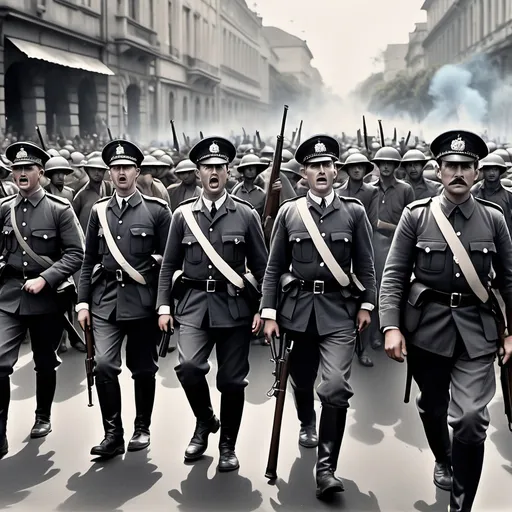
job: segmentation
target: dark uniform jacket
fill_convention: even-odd
[[[250,203],[255,209],[262,218],[266,199],[266,194],[264,190],[260,187],[256,185],[249,191],[246,189],[244,183],[240,182],[231,190],[231,195],[238,197]]]
[[[506,189],[501,185],[496,191],[492,193],[485,188],[485,181],[483,180],[472,187],[471,191],[474,196],[494,203],[502,208],[509,231],[512,235],[512,192]]]
[[[92,208],[86,236],[85,256],[80,277],[78,295],[78,303],[89,303],[92,314],[106,320],[134,320],[148,317],[155,314],[155,306],[158,278],[158,268],[152,255],[162,255],[166,244],[171,218],[171,214],[167,203],[161,199],[145,196],[136,191],[122,212],[117,202],[116,195],[98,201]],[[103,229],[100,224],[97,211],[97,205],[108,201],[107,218],[109,227],[118,247],[129,264],[145,277],[146,285],[139,284],[124,274],[122,283],[116,280],[116,271],[121,268],[111,254],[106,243]],[[101,265],[92,273],[96,264]],[[110,317],[115,311],[115,318]]]
[[[457,338],[457,330],[460,334],[470,357],[475,358],[495,351],[498,334],[495,320],[488,304],[455,308],[435,302],[424,302],[420,294],[423,285],[434,290],[449,293],[473,293],[438,227],[430,209],[432,199],[428,198],[413,203],[405,209],[395,234],[386,264],[380,290],[380,321],[382,329],[389,326],[400,326],[400,305],[405,304],[402,327],[405,331],[407,342],[436,354],[449,357],[453,354]],[[458,208],[442,194],[441,201],[442,208],[467,251],[483,284],[488,287],[492,264],[497,276],[496,280],[506,304],[512,304],[512,243],[501,209],[492,203],[471,197]],[[406,289],[413,271],[417,284],[413,285],[407,301]]]
[[[277,310],[277,322],[283,328],[301,332],[305,331],[314,308],[318,333],[322,336],[338,331],[343,322],[354,324],[358,304],[355,300],[343,298],[341,290],[322,294],[299,290],[286,294],[281,301],[280,281],[283,274],[290,272],[300,280],[333,282],[334,278],[317,251],[309,234],[298,212],[296,198],[284,203],[278,213],[273,230],[269,260],[263,283],[261,309],[270,309]],[[323,211],[308,194],[307,199],[310,211],[331,252],[344,271],[349,274],[353,262],[353,271],[366,290],[359,301],[376,305],[376,290],[372,242],[372,230],[363,206],[358,199],[335,196],[331,204]]]
[[[35,315],[56,313],[60,311],[56,298],[56,288],[70,276],[79,270],[84,255],[83,234],[70,203],[65,199],[51,195],[41,188],[27,200],[19,194],[3,199],[0,205],[0,214],[2,249],[2,258],[7,264],[0,281],[0,310],[13,314],[28,315]],[[15,205],[16,223],[24,239],[36,254],[48,257],[55,262],[50,268],[45,269],[31,259],[19,245],[12,226],[10,210],[13,200]],[[29,279],[42,276],[48,283],[39,294],[30,294],[20,289],[25,281],[24,275]]]
[[[72,202],[75,191],[71,188],[67,186],[64,186],[62,190],[60,190],[51,183],[44,187],[46,191],[53,195],[67,199],[70,203]]]
[[[379,205],[378,214],[381,221],[397,225],[403,211],[406,206],[415,200],[413,188],[407,183],[395,178],[392,184],[386,190],[382,187],[380,179],[370,185],[378,189],[379,197]],[[392,233],[387,230],[381,232],[387,236],[392,237]]]
[[[413,189],[416,200],[423,199],[430,197],[434,197],[440,194],[443,189],[443,187],[441,183],[426,178],[422,178],[422,180],[417,183],[411,181],[406,178],[403,180],[410,185]]]
[[[184,184],[183,181],[179,183],[170,185],[167,189],[170,199],[171,211],[174,212],[181,202],[194,197],[199,197],[201,194],[201,188],[196,185],[189,186]]]
[[[113,183],[108,181],[103,181],[100,186],[100,191],[99,195],[88,183],[77,192],[72,203],[74,209],[84,233],[86,232],[91,210],[95,202],[102,198],[112,196],[113,192]]]
[[[261,225],[261,220],[256,211],[250,204],[235,197],[229,195],[219,208],[213,220],[201,197],[188,200],[183,204],[191,204],[193,213],[201,229],[220,256],[240,275],[246,274],[246,266],[258,281],[262,281],[268,257]],[[171,279],[176,271],[183,269],[185,277],[198,280],[226,280],[223,276],[213,265],[206,255],[185,221],[180,206],[174,213],[161,271],[159,283],[158,306],[172,306],[171,291]],[[207,312],[210,327],[225,328],[247,325],[252,319],[250,306],[243,295],[231,296],[226,291],[210,293],[204,291],[188,288],[177,303],[175,315],[180,324],[201,328]]]
[[[360,200],[365,208],[369,221],[374,231],[377,227],[378,217],[379,197],[378,190],[373,186],[362,181],[360,188],[351,196],[349,188],[350,178],[340,186],[336,191],[337,195],[344,197],[354,197]]]

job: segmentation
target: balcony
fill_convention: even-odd
[[[195,58],[189,55],[184,55],[184,61],[187,67],[188,67],[187,72],[188,79],[191,85],[199,85],[201,84],[206,87],[213,87],[219,83],[220,83],[219,69],[215,66],[205,62],[201,59]]]
[[[155,56],[159,53],[158,47],[157,33],[153,30],[140,24],[127,16],[116,15],[116,26],[117,30],[115,38],[116,42],[120,45],[121,52],[126,52],[135,50]]]

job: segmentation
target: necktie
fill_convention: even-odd
[[[124,199],[123,197],[121,205],[121,211],[124,211],[125,207],[126,209],[127,203],[126,199]]]
[[[320,204],[321,209],[324,210],[325,210],[326,207],[326,203],[325,198],[322,198],[322,200]]]
[[[213,201],[212,206],[210,212],[211,213],[211,217],[214,218],[217,212],[217,209],[214,202]]]

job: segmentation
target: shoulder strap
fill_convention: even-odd
[[[443,212],[437,195],[431,202],[431,211],[438,226],[453,254],[457,260],[462,272],[474,294],[484,303],[490,298],[487,290],[482,283],[467,252],[455,232],[452,226]]]
[[[133,280],[142,285],[146,285],[146,281],[142,275],[133,267],[127,261],[118,247],[109,228],[106,212],[107,211],[108,201],[96,203],[96,207],[100,224],[103,229],[106,242],[110,252],[113,257],[120,266]]]
[[[244,282],[241,276],[236,273],[217,252],[206,237],[200,228],[193,214],[190,204],[182,204],[181,207],[185,221],[200,245],[213,264],[222,275],[237,288],[242,289],[244,288]]]
[[[297,210],[306,228],[312,239],[314,245],[320,255],[330,271],[335,278],[342,287],[347,287],[350,283],[349,278],[335,259],[325,241],[322,237],[309,210],[306,197],[302,197],[297,200]]]
[[[41,256],[35,253],[27,243],[24,239],[19,230],[16,219],[15,212],[15,200],[13,200],[10,209],[11,221],[16,238],[19,244],[23,249],[36,263],[45,268],[50,268],[54,262],[49,258],[45,256]]]

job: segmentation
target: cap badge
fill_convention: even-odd
[[[124,155],[125,153],[123,146],[120,143],[116,149],[116,155]]]
[[[220,152],[220,149],[218,145],[214,142],[210,145],[209,150],[210,152],[216,154]]]
[[[321,142],[319,142],[315,145],[314,150],[315,148],[315,153],[324,153],[327,151],[326,148],[325,144]]]
[[[453,140],[451,143],[451,149],[454,151],[459,151],[461,152],[465,150],[465,142],[459,135],[457,139]]]
[[[19,159],[24,159],[28,158],[28,154],[22,146],[16,155],[16,158]]]

